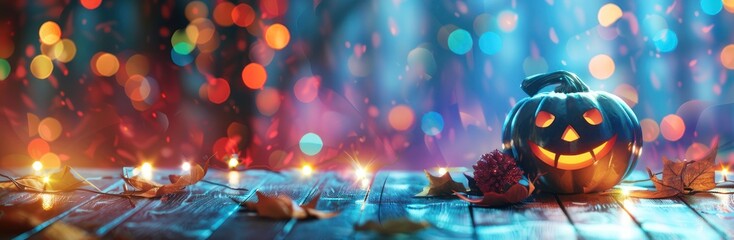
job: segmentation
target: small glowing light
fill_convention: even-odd
[[[50,181],[50,177],[48,176],[44,176],[42,180],[45,184],[48,184]]]
[[[238,158],[236,155],[234,155],[229,159],[228,163],[228,167],[231,169],[233,169],[237,167],[239,163]]]
[[[288,28],[281,24],[276,23],[267,28],[265,32],[265,39],[268,46],[276,50],[280,50],[286,47],[290,39],[290,34]]]
[[[621,191],[622,196],[626,198],[630,195],[630,189],[628,188],[622,188]]]
[[[611,3],[607,3],[599,9],[597,16],[597,17],[599,24],[605,27],[608,27],[614,23],[623,16],[623,12],[619,6],[615,4]]]
[[[152,176],[153,166],[148,162],[144,162],[141,167],[141,174],[142,178],[149,180],[150,180],[154,177]]]
[[[267,73],[264,67],[257,63],[250,63],[243,68],[242,73],[242,79],[246,86],[251,89],[261,89],[265,85],[267,78]]]
[[[310,165],[305,165],[301,168],[301,172],[303,176],[308,176],[312,175],[314,170],[313,169]]]
[[[34,163],[33,161],[32,167],[35,171],[39,171],[43,168],[43,164],[39,161],[35,161]]]
[[[52,21],[48,21],[44,23],[43,23],[39,29],[39,35],[41,42],[47,45],[51,45],[56,43],[56,42],[60,40],[61,32],[61,30],[58,24]]]
[[[447,168],[442,167],[438,169],[438,171],[439,175],[443,175],[447,173],[448,172]]]
[[[357,179],[365,179],[367,175],[367,170],[362,167],[357,167],[355,170],[355,175]]]
[[[34,57],[30,65],[31,74],[38,79],[44,79],[48,78],[51,74],[54,68],[54,66],[50,58],[44,55],[39,55]]]
[[[188,162],[183,162],[181,167],[183,171],[190,171],[191,169],[191,164]]]
[[[729,168],[722,168],[722,171],[723,181],[727,182],[725,181],[727,181],[728,169]]]
[[[238,187],[240,183],[240,175],[238,171],[230,171],[228,174],[228,182],[230,187]]]
[[[613,75],[615,68],[615,64],[613,60],[610,56],[604,54],[600,54],[593,57],[590,61],[588,67],[590,72],[592,76],[600,80],[606,79]]]
[[[365,190],[369,188],[371,182],[369,178],[363,178],[361,181],[361,189],[364,189]]]

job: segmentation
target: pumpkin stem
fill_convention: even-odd
[[[589,92],[588,86],[575,74],[567,71],[562,70],[543,74],[538,74],[528,77],[523,81],[521,86],[522,90],[532,97],[538,93],[544,87],[555,84],[559,84],[554,91],[561,93]]]

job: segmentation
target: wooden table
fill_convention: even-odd
[[[207,175],[206,180],[252,190],[238,191],[203,182],[190,187],[185,191],[158,199],[137,199],[132,207],[128,199],[85,192],[76,192],[60,195],[0,191],[0,211],[22,210],[31,213],[32,226],[23,227],[0,225],[0,239],[32,239],[96,237],[110,239],[366,239],[387,237],[371,232],[355,231],[353,226],[371,220],[381,222],[391,219],[403,218],[428,221],[432,227],[412,234],[398,237],[426,239],[540,239],[734,239],[734,195],[716,194],[702,194],[678,198],[655,200],[625,198],[621,196],[592,194],[580,195],[536,195],[525,203],[501,208],[487,208],[475,206],[454,198],[413,198],[428,182],[423,172],[382,171],[371,177],[371,182],[356,181],[333,172],[320,172],[306,178],[296,171],[287,171],[279,174],[263,171],[229,172],[212,170]],[[297,203],[304,203],[321,193],[317,209],[340,211],[339,215],[331,219],[301,221],[264,219],[242,209],[232,199],[240,201],[256,201],[255,189],[268,194],[291,196]],[[83,170],[82,174],[106,192],[121,192],[123,183],[117,171]],[[454,173],[455,180],[467,183],[459,173]]]

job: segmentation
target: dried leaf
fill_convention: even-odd
[[[4,182],[0,183],[0,189],[30,190],[41,191],[49,190],[58,191],[65,191],[74,189],[82,186],[86,184],[91,186],[96,187],[77,174],[75,172],[71,167],[65,166],[63,169],[48,176],[48,182],[45,181],[44,177],[32,175],[15,179],[18,184],[23,185],[24,189],[18,189],[16,185],[12,182]]]
[[[334,217],[339,213],[336,212],[331,212],[316,210],[315,208],[320,198],[320,194],[315,196],[310,202],[304,205],[300,206],[288,196],[281,195],[276,197],[269,196],[258,191],[256,194],[258,198],[258,202],[249,202],[239,203],[248,209],[256,212],[259,216],[274,219],[322,219]]]
[[[186,187],[195,184],[204,178],[208,170],[209,164],[208,159],[203,168],[199,163],[191,167],[188,174],[180,175],[169,175],[170,184],[160,184],[150,180],[138,176],[128,177],[122,177],[125,182],[136,190],[134,191],[128,191],[125,193],[135,196],[147,198],[151,198],[160,197],[169,194],[178,192],[182,190]]]
[[[386,221],[382,225],[378,222],[374,221],[369,221],[361,225],[355,225],[354,228],[357,231],[372,231],[381,234],[385,235],[406,234],[417,232],[430,227],[429,223],[425,221],[415,222],[410,220],[406,218],[402,218],[398,219],[394,219]]]
[[[479,199],[471,199],[465,196],[458,194],[457,195],[459,198],[465,201],[482,206],[493,207],[502,206],[510,204],[518,203],[522,201],[531,195],[535,188],[533,183],[529,180],[529,185],[526,187],[518,183],[510,187],[506,192],[502,193],[489,192],[485,192],[483,198]]]
[[[457,182],[452,179],[451,175],[447,172],[443,175],[439,177],[434,176],[430,174],[427,170],[423,170],[429,180],[429,186],[425,187],[421,192],[415,195],[416,197],[437,196],[452,196],[456,192],[464,192],[467,190],[462,183]]]
[[[467,193],[467,195],[479,196],[483,196],[483,194],[477,185],[476,181],[474,177],[465,173],[463,174],[466,178],[468,183],[469,190]]]
[[[639,198],[666,198],[692,191],[705,191],[710,190],[716,187],[715,180],[715,160],[719,144],[715,142],[713,147],[705,156],[700,159],[689,161],[670,161],[666,156],[662,156],[663,166],[662,180],[656,177],[649,168],[647,170],[650,178],[654,184],[656,191],[646,190],[631,191],[629,196]]]

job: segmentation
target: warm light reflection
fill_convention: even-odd
[[[51,194],[41,194],[41,199],[42,203],[41,206],[43,210],[47,211],[52,209],[54,204],[54,196]]]
[[[188,162],[183,162],[181,166],[181,169],[185,172],[187,172],[191,170],[191,164]]]
[[[238,187],[240,183],[240,176],[239,172],[235,171],[230,171],[228,174],[228,182],[230,187]]]
[[[32,167],[34,171],[38,172],[43,169],[43,164],[39,161],[35,161],[34,163],[33,161]]]
[[[301,169],[301,174],[304,176],[309,176],[313,174],[314,170],[310,165],[303,165]]]
[[[439,175],[443,175],[447,173],[448,172],[447,168],[441,167],[439,168],[438,169],[438,173]]]
[[[237,167],[239,163],[238,158],[236,154],[233,154],[231,158],[228,161],[228,167],[231,169],[233,169]]]
[[[364,178],[361,180],[361,184],[360,186],[362,190],[367,190],[369,187],[371,182],[369,178]]]
[[[142,178],[148,180],[152,180],[153,176],[153,166],[148,162],[144,162],[141,167],[141,173],[140,173]]]
[[[360,166],[357,166],[355,170],[355,176],[357,180],[366,178],[367,174],[368,174],[367,170]]]

